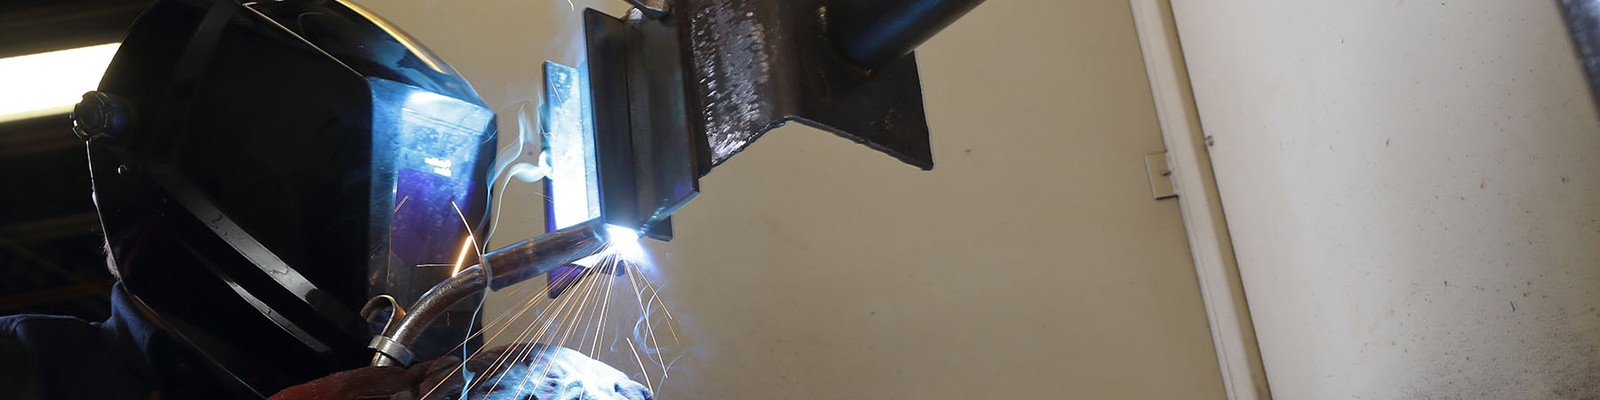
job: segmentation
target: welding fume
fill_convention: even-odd
[[[291,399],[424,398],[651,399],[673,362],[652,349],[675,336],[654,284],[637,270],[649,261],[639,240],[672,240],[672,215],[702,193],[699,180],[772,129],[794,120],[855,141],[926,171],[933,165],[913,48],[982,1],[956,0],[730,2],[725,0],[634,1],[625,16],[581,9],[584,61],[576,65],[545,63],[536,157],[496,168],[497,117],[462,74],[398,27],[349,1],[159,0],[133,23],[101,81],[72,111],[74,132],[85,142],[108,266],[115,277],[112,318],[93,323],[67,317],[21,315],[0,318],[1,395],[21,399],[144,398],[258,398]],[[496,185],[542,185],[547,233],[492,250],[486,243],[496,225],[531,223],[496,213]],[[481,306],[488,291],[527,290],[534,278],[547,281],[515,315],[483,315]],[[639,373],[626,373],[594,357],[602,347],[630,350]],[[637,306],[640,322],[608,315],[608,310]],[[772,60],[751,49],[756,42],[789,56]],[[633,335],[608,334],[611,325],[632,327]],[[496,337],[515,338],[509,345],[485,348]]]

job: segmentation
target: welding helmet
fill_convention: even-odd
[[[99,86],[74,109],[75,131],[86,140],[96,201],[114,271],[126,292],[162,327],[260,395],[369,362],[374,325],[358,314],[371,297],[388,294],[404,306],[450,275],[453,264],[473,262],[469,233],[480,225],[488,192],[483,179],[492,161],[495,132],[492,112],[458,72],[390,24],[343,0],[302,1],[158,0],[133,24]],[[472,304],[463,312],[444,317],[413,349],[418,357],[440,356],[462,341],[469,329]]]

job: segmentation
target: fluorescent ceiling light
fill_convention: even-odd
[[[117,50],[119,42],[4,58],[0,58],[0,121],[17,119],[67,111],[80,100],[83,93],[97,89],[101,78]]]

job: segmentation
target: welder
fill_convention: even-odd
[[[319,398],[420,397],[456,370],[461,355],[480,346],[468,336],[477,326],[475,301],[443,314],[405,351],[419,361],[408,366],[368,367],[374,356],[368,342],[408,305],[471,257],[472,232],[482,228],[495,135],[494,114],[459,73],[392,25],[343,0],[240,3],[234,0],[160,0],[145,12],[130,29],[101,83],[73,110],[74,130],[86,142],[96,204],[106,239],[107,263],[116,278],[110,319],[96,324],[69,317],[23,315],[0,318],[0,399],[60,399]],[[600,398],[642,400],[651,394],[618,373]],[[560,398],[593,397],[566,385]],[[550,351],[550,357],[570,361],[583,355]],[[603,365],[567,362],[575,368],[610,368]]]

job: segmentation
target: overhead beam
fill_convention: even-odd
[[[0,6],[0,39],[0,58],[120,41],[126,30],[142,11],[152,4],[153,0],[53,0],[49,1],[13,1]]]

